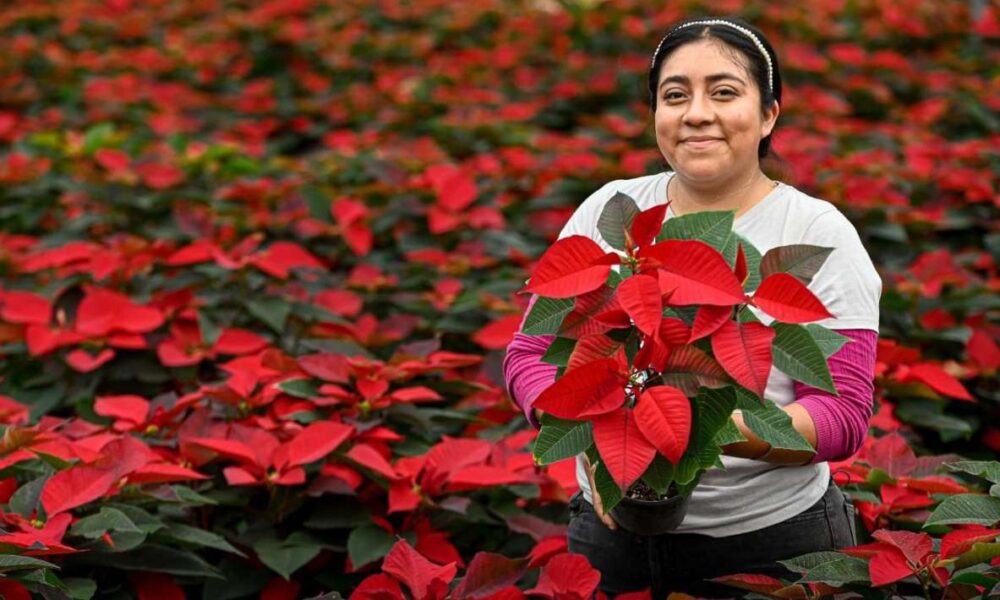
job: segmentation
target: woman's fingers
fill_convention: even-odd
[[[605,514],[602,501],[600,495],[597,490],[595,479],[596,466],[591,466],[585,455],[588,476],[592,497],[594,509],[599,519],[611,530],[617,530],[617,524],[609,513]]]

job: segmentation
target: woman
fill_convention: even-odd
[[[582,491],[571,500],[570,551],[584,554],[602,574],[601,589],[610,595],[652,587],[655,599],[675,590],[703,596],[733,596],[735,589],[704,580],[731,573],[748,572],[795,578],[776,562],[811,552],[854,545],[853,508],[832,482],[827,461],[844,459],[861,448],[872,412],[873,376],[881,282],[852,224],[832,205],[768,177],[761,169],[759,160],[769,154],[771,134],[780,113],[781,77],[772,47],[760,32],[740,19],[710,19],[683,21],[668,32],[654,53],[648,81],[657,145],[672,171],[608,183],[584,201],[559,235],[586,235],[610,252],[597,230],[597,220],[606,201],[619,191],[632,195],[641,209],[670,201],[667,218],[708,210],[735,210],[735,229],[762,253],[778,245],[808,244],[835,248],[809,286],[835,317],[819,323],[838,331],[852,340],[829,360],[839,397],[796,382],[777,370],[771,370],[765,395],[789,414],[796,429],[816,448],[815,454],[771,448],[744,425],[738,410],[732,418],[747,441],[724,447],[724,469],[706,471],[693,493],[687,516],[676,532],[654,537],[636,536],[617,527],[610,515],[604,515],[593,482],[593,472],[581,454],[576,474]],[[555,367],[539,361],[553,337],[518,334],[508,348],[503,367],[511,395],[536,427],[538,414],[530,408],[535,398],[554,381]]]

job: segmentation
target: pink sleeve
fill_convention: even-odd
[[[503,363],[503,371],[508,393],[516,405],[523,410],[528,421],[536,428],[540,427],[532,412],[532,406],[536,398],[555,381],[557,366],[540,361],[556,336],[551,335],[531,336],[517,331],[512,341],[507,347]],[[536,295],[529,303],[525,313],[525,319],[535,301]],[[525,324],[523,318],[520,328]]]
[[[817,452],[811,463],[846,459],[860,449],[868,432],[873,409],[874,371],[878,335],[875,331],[864,329],[845,329],[836,332],[851,339],[829,359],[830,372],[839,397],[799,382],[794,383],[795,400],[806,409],[815,423],[817,436]]]

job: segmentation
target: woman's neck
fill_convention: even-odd
[[[729,184],[722,188],[705,188],[687,184],[675,173],[668,182],[667,197],[671,202],[671,211],[675,216],[706,211],[716,211],[735,210],[738,218],[765,197],[773,190],[777,183],[771,180],[762,172],[758,170],[748,177]]]

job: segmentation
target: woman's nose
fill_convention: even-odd
[[[697,124],[710,121],[714,118],[715,114],[713,107],[707,95],[701,94],[694,94],[691,99],[684,114],[685,123],[693,124]]]

